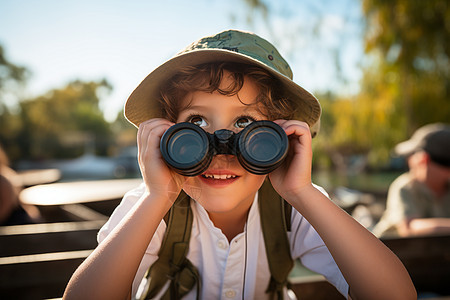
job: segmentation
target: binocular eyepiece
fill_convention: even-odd
[[[212,134],[208,133],[198,126],[188,122],[178,123],[169,128],[161,138],[160,147],[161,152],[166,164],[180,174],[186,176],[196,176],[204,172],[210,164],[213,156],[220,154],[226,154],[236,156],[241,165],[249,172],[260,175],[270,173],[282,163],[287,154],[289,144],[287,136],[282,128],[274,122],[262,120],[253,122],[238,133],[224,129],[216,131]]]

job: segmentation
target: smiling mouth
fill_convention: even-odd
[[[221,175],[215,174],[202,174],[201,176],[204,178],[208,179],[221,180],[234,179],[238,177],[239,176],[228,174],[219,174]]]

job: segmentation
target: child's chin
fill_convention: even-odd
[[[219,198],[211,199],[207,200],[206,203],[199,201],[199,204],[203,206],[204,209],[210,213],[224,213],[232,211],[236,208],[237,204],[238,203],[233,203],[236,201],[231,200],[230,197],[217,197]]]

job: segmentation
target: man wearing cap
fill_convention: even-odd
[[[394,150],[396,154],[407,157],[408,165],[410,170],[396,179],[391,185],[388,193],[386,210],[381,219],[373,231],[377,236],[384,236],[392,234],[397,234],[402,236],[450,233],[450,125],[439,123],[426,125],[418,129],[410,139],[397,145]]]

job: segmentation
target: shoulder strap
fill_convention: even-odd
[[[193,218],[190,206],[190,198],[182,190],[174,204],[164,219],[167,225],[165,235],[159,252],[157,261],[150,267],[146,274],[146,284],[140,299],[150,299],[156,297],[163,287],[170,281],[170,286],[162,299],[179,299],[193,288],[196,283],[199,291],[200,282],[198,271],[186,258],[189,246]]]
[[[197,285],[197,297],[199,297],[201,288],[201,281],[197,269],[186,259],[192,227],[192,212],[190,206],[190,198],[182,191],[164,219],[167,225],[166,231],[157,260],[146,273],[146,285],[140,299],[150,299],[155,297],[170,280],[170,287],[161,299],[179,299]],[[281,300],[283,288],[287,285],[287,278],[293,266],[289,245],[286,232],[290,231],[292,207],[285,201],[278,194],[273,188],[268,178],[259,191],[259,206],[261,223],[271,277],[269,285],[266,292],[271,294],[272,299],[276,296]]]
[[[287,279],[289,274],[293,267],[293,262],[290,251],[290,247],[287,235],[287,231],[290,226],[291,215],[290,214],[292,207],[282,199],[274,189],[267,178],[259,192],[258,200],[260,213],[261,223],[271,277],[266,293],[270,293],[273,300],[276,296],[279,300],[283,298],[283,288],[288,284]]]

